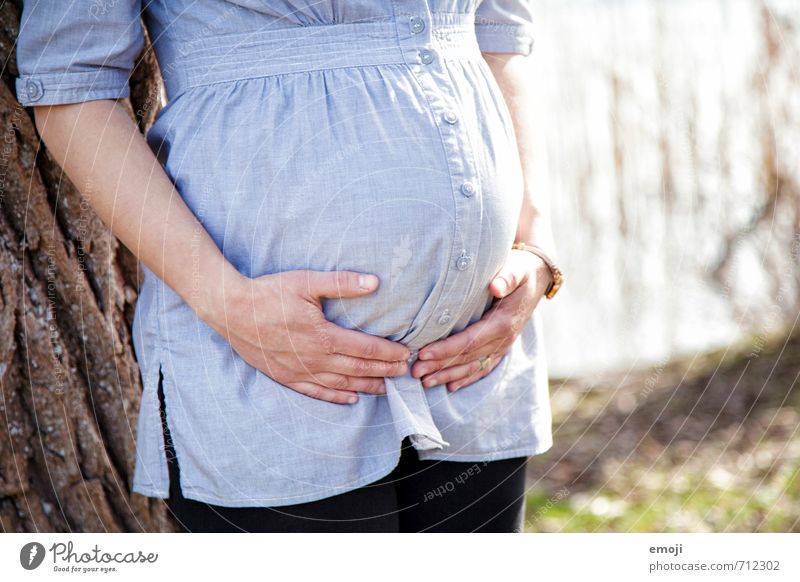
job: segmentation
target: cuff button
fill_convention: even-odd
[[[26,94],[29,100],[33,101],[37,101],[41,99],[44,93],[41,81],[34,79],[28,79],[25,86]]]

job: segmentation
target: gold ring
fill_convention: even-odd
[[[478,359],[480,365],[480,369],[483,369],[487,367],[491,364],[492,357],[490,356],[484,356]]]

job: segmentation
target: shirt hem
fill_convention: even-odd
[[[478,453],[446,453],[434,452],[429,454],[423,451],[419,451],[419,459],[424,460],[474,462],[503,460],[517,457],[539,455],[551,449],[554,443],[551,438],[534,445],[507,450]]]
[[[399,465],[401,451],[398,447],[398,453],[396,458],[393,462],[370,475],[353,482],[345,488],[334,492],[317,493],[296,497],[290,499],[284,498],[276,502],[269,501],[265,504],[259,504],[254,497],[239,498],[235,499],[218,497],[204,489],[187,484],[181,484],[181,488],[184,498],[226,507],[281,507],[322,500],[346,493],[372,483],[391,473]],[[164,497],[156,490],[151,490],[156,494],[150,496]]]
[[[138,485],[134,485],[131,490],[133,493],[137,493],[144,496],[149,497],[153,497],[163,499],[167,499],[169,496],[169,492],[143,486]]]
[[[348,489],[329,495],[322,495],[316,494],[303,496],[283,503],[275,503],[268,505],[253,505],[253,498],[243,498],[239,500],[233,500],[216,496],[208,493],[204,490],[190,485],[182,484],[182,491],[185,498],[221,506],[232,507],[278,507],[316,501],[345,493],[369,484],[387,475],[397,467],[400,459],[400,451],[394,463],[368,476],[358,480]],[[472,462],[487,462],[525,456],[532,456],[542,454],[551,449],[553,445],[553,438],[547,438],[534,445],[505,450],[480,453],[446,453],[422,451],[417,451],[421,460]],[[166,499],[170,496],[168,491],[134,484],[131,491],[145,496]]]

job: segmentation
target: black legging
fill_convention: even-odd
[[[403,440],[400,462],[391,473],[371,484],[321,500],[279,507],[226,507],[183,498],[180,487],[179,469],[166,419],[163,389],[159,384],[159,393],[170,480],[168,506],[185,531],[198,532],[519,532],[523,523],[526,457],[485,462],[421,461],[407,437]]]

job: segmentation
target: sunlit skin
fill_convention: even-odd
[[[443,384],[451,392],[472,384],[492,371],[522,331],[524,324],[531,316],[553,278],[549,269],[541,258],[525,250],[511,250],[504,266],[489,284],[489,289],[496,299],[481,319],[460,332],[421,348],[417,360],[412,366],[411,375],[421,379],[425,388]],[[534,89],[534,80],[528,57],[514,54],[483,53],[502,92],[512,117],[523,171],[525,194],[517,231],[517,239],[543,248],[551,257],[555,257],[548,202],[545,195],[535,196],[530,186],[533,182],[533,151],[534,123],[529,111]],[[483,356],[491,356],[491,363],[482,369],[479,360]]]

